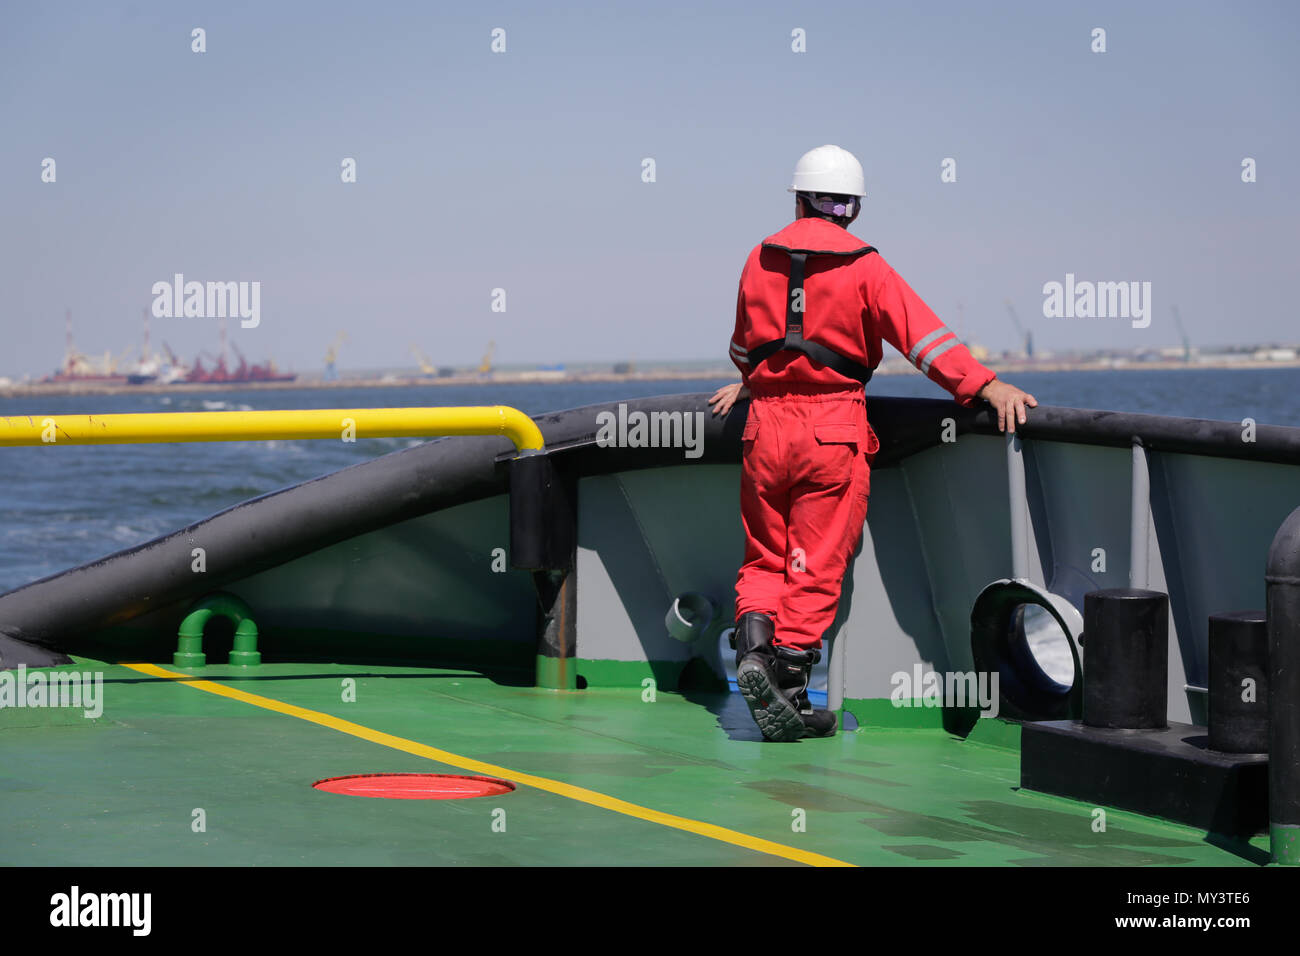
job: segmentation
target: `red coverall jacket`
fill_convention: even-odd
[[[746,535],[745,561],[737,580],[737,616],[752,611],[771,615],[776,625],[776,644],[801,649],[816,648],[835,617],[844,571],[862,533],[870,487],[870,464],[879,445],[867,421],[862,383],[796,351],[779,351],[752,367],[748,352],[785,335],[791,257],[786,250],[807,251],[803,288],[803,337],[863,366],[874,369],[883,357],[882,338],[967,407],[995,374],[980,364],[892,268],[875,251],[846,255],[870,247],[836,224],[814,217],[799,219],[752,250],[741,276],[731,354],[754,398],[743,434],[741,509]]]

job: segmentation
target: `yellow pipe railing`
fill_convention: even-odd
[[[534,422],[522,412],[507,406],[384,408],[114,414],[102,415],[43,415],[0,417],[0,446],[21,446],[315,439],[355,440],[384,437],[437,437],[459,435],[503,435],[510,438],[519,452],[543,450],[543,436]]]

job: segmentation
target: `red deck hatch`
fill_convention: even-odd
[[[316,789],[337,794],[394,799],[419,799],[432,800],[457,799],[495,795],[512,791],[516,788],[511,782],[488,777],[415,773],[375,773],[343,776],[321,780],[312,785]]]

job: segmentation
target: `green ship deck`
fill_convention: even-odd
[[[1197,830],[1107,808],[1105,832],[1094,830],[1094,806],[1019,790],[1019,752],[1001,744],[1016,728],[987,720],[965,741],[940,731],[865,726],[830,739],[763,745],[738,695],[659,692],[648,702],[641,686],[561,692],[511,684],[468,671],[388,666],[265,664],[253,671],[214,664],[188,675],[169,666],[84,663],[82,669],[104,670],[104,712],[91,720],[75,709],[0,709],[0,788],[6,795],[0,859],[4,865],[715,865],[947,865],[1044,866],[1247,865],[1268,862],[1267,839],[1218,846]],[[327,794],[310,786],[322,778],[384,771],[487,774],[516,782],[514,793],[460,800],[391,800]],[[347,678],[355,679],[355,701],[344,701]]]

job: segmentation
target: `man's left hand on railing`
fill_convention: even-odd
[[[1014,433],[1017,423],[1024,424],[1026,420],[1026,408],[1036,407],[1038,403],[1032,395],[1008,383],[993,379],[976,396],[986,401],[997,411],[999,431]]]

